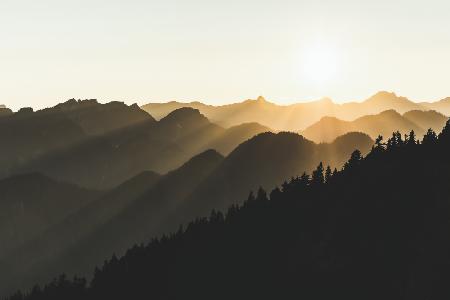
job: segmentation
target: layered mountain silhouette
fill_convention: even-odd
[[[244,199],[233,199],[232,202],[241,204],[230,206],[226,212],[212,211],[208,217],[198,217],[185,227],[144,244],[132,246],[123,256],[114,255],[94,270],[89,286],[83,278],[69,279],[63,275],[41,287],[35,287],[27,293],[17,293],[9,300],[64,299],[212,299],[360,299],[447,299],[450,295],[448,284],[450,277],[449,177],[450,121],[439,135],[430,130],[419,143],[413,134],[404,138],[397,133],[384,142],[379,140],[364,158],[359,151],[354,151],[342,170],[333,172],[321,163],[309,174],[293,178],[268,194],[262,189]],[[297,148],[279,150],[288,157],[303,149],[313,150],[314,144],[290,133],[262,134],[243,144],[224,159],[213,151],[206,152],[186,164],[186,168],[204,158],[218,163],[217,168],[227,165],[227,161],[240,156],[249,150],[271,148],[271,139],[275,139],[283,146],[295,146],[287,141],[295,140]],[[266,168],[250,163],[241,167],[251,167],[260,172]],[[217,194],[210,194],[209,199],[217,204]],[[255,159],[267,159],[262,153]],[[166,194],[160,193],[158,197],[164,198]],[[172,178],[174,183],[180,183],[176,178]]]
[[[393,93],[383,91],[372,96],[368,99],[362,102],[350,102],[342,104],[333,103],[331,99],[325,98],[317,101],[287,105],[283,106],[269,102],[262,97],[255,100],[247,100],[243,102],[218,106],[206,105],[199,102],[183,103],[174,101],[167,103],[150,103],[141,107],[158,119],[163,117],[173,110],[182,107],[189,107],[196,108],[209,119],[213,122],[227,127],[241,124],[247,122],[256,122],[276,130],[298,131],[306,128],[326,116],[330,116],[349,121],[367,115],[377,114],[387,110],[394,110],[402,114],[408,111],[415,110],[435,110],[446,115],[450,115],[450,101],[446,99],[436,102],[431,103],[427,102],[416,103],[404,97],[400,97]]]
[[[263,186],[267,188],[271,188],[287,179],[311,171],[321,160],[334,167],[341,167],[353,151],[358,148],[366,154],[374,143],[367,135],[359,133],[350,133],[337,139],[332,144],[316,144],[294,133],[262,133],[241,144],[225,158],[215,150],[208,150],[194,157],[179,168],[162,176],[147,172],[142,173],[112,190],[49,229],[38,238],[9,254],[3,267],[4,288],[23,286],[36,281],[47,280],[63,269],[70,274],[79,273],[86,274],[93,265],[101,263],[103,258],[112,253],[122,254],[133,243],[145,242],[149,237],[176,230],[180,224],[185,223],[195,217],[209,214],[211,209],[225,208],[246,198],[250,190]],[[25,271],[33,265],[33,273],[25,276]]]
[[[448,97],[446,98],[436,102],[431,102],[421,103],[421,104],[429,109],[435,110],[442,113],[447,116],[450,116],[450,97]]]
[[[416,124],[423,129],[427,130],[431,128],[436,132],[439,133],[446,123],[449,118],[446,116],[433,110],[427,111],[413,110],[403,114],[403,117],[407,119]]]
[[[178,169],[171,172],[161,177],[152,173],[145,172],[124,183],[47,231],[39,238],[18,249],[4,257],[5,261],[0,275],[5,289],[49,278],[63,266],[71,272],[87,273],[94,264],[101,263],[103,258],[111,252],[121,253],[126,250],[130,243],[143,242],[152,234],[162,233],[159,222],[162,218],[165,222],[169,211],[176,208],[179,202],[183,200],[217,165],[224,158],[214,150],[208,150],[190,160]],[[33,265],[34,272],[29,274],[25,271]]]
[[[416,110],[407,112],[402,115],[394,110],[389,110],[375,115],[370,115],[364,116],[353,121],[346,121],[333,117],[324,117],[318,122],[305,129],[301,134],[310,139],[317,142],[328,142],[334,140],[335,138],[348,132],[357,131],[366,133],[375,139],[379,135],[385,136],[390,136],[394,131],[398,131],[403,134],[408,134],[412,129],[419,136],[423,136],[428,129],[432,129],[438,131],[444,126],[448,118],[441,114],[435,111],[424,111]]]
[[[212,123],[197,110],[189,108],[179,108],[157,122],[148,114],[135,105],[129,106],[119,103],[100,104],[92,100],[80,101],[71,100],[46,110],[34,112],[30,109],[24,109],[0,121],[0,136],[9,142],[0,151],[1,156],[0,163],[3,167],[0,173],[4,177],[15,174],[38,172],[57,179],[94,189],[107,189],[115,186],[146,170],[150,170],[160,173],[165,173],[180,166],[194,155],[211,148],[227,154],[239,144],[254,135],[271,129],[255,124],[243,124],[235,128],[226,129]]]
[[[280,249],[292,249],[285,245],[292,242],[296,251],[309,259],[297,261],[288,253],[287,257],[300,264],[288,269],[272,269],[286,274],[294,270],[306,278],[310,277],[308,261],[312,262],[315,274],[319,274],[323,261],[304,253],[316,253],[320,256],[325,245],[332,240],[331,248],[327,248],[339,266],[330,267],[335,262],[326,261],[324,268],[335,274],[346,268],[346,259],[338,249],[346,231],[357,233],[345,220],[360,220],[350,213],[356,210],[384,212],[373,198],[368,207],[360,208],[363,192],[376,188],[381,166],[400,177],[397,161],[416,156],[425,161],[435,153],[445,153],[443,144],[449,128],[439,133],[448,120],[448,116],[427,107],[432,104],[444,110],[447,100],[433,103],[415,103],[391,93],[382,92],[361,103],[335,104],[329,99],[303,104],[278,106],[261,98],[218,107],[195,103],[190,107],[179,107],[179,103],[149,105],[156,110],[150,114],[135,105],[128,106],[119,102],[101,104],[94,100],[73,100],[36,112],[29,108],[23,108],[14,113],[4,108],[5,114],[0,117],[0,137],[4,142],[0,151],[0,253],[0,294],[50,281],[58,273],[89,275],[95,265],[101,266],[105,258],[115,255],[130,255],[129,247],[170,232],[178,232],[175,236],[182,236],[195,224],[207,224],[213,219],[223,225],[226,217],[217,211],[229,210],[231,215],[259,200],[267,204],[264,190],[273,190],[270,198],[283,200],[262,214],[277,231],[261,220],[245,219],[234,234],[248,230],[248,240],[261,238],[259,246],[263,247],[263,236],[268,233],[270,248],[256,255],[255,268],[276,249],[274,239],[281,238],[283,245]],[[295,227],[306,226],[299,234],[301,240],[292,240],[283,235],[289,228],[273,224],[285,221],[284,214],[296,220]],[[348,175],[355,166],[363,162],[366,154],[370,158],[387,156],[357,175]],[[217,262],[217,254],[226,262],[228,255],[241,263],[233,247],[231,252],[217,252],[213,245],[210,263]],[[316,210],[319,204],[338,194],[345,204]],[[194,241],[188,255],[200,261],[205,254]],[[299,128],[317,118],[317,122],[303,130],[294,132],[275,131],[270,128]],[[275,208],[305,198],[306,204],[296,208],[287,206],[283,214]],[[189,263],[182,258],[171,265],[186,276],[184,265]],[[258,253],[252,245],[239,240],[245,253]],[[97,283],[101,272],[108,274],[111,261],[92,276]],[[340,188],[328,190],[332,179],[340,182]],[[209,239],[200,238],[200,245],[211,247]],[[105,298],[102,288],[92,299]],[[380,135],[391,138],[385,143],[376,138]],[[249,277],[265,280],[248,270]],[[127,298],[122,292],[108,296]],[[167,259],[158,266],[165,271]],[[408,189],[406,178],[400,190]],[[173,284],[181,284],[183,289],[190,289],[175,279]],[[422,145],[414,137],[424,136]],[[253,231],[253,222],[262,229]],[[196,218],[195,223],[179,229]],[[223,241],[238,242],[228,237]],[[174,110],[165,114],[167,106]],[[146,246],[137,246],[143,253]],[[163,275],[160,284],[167,284]],[[323,234],[324,240],[314,241]],[[420,168],[429,168],[420,162]],[[212,218],[205,219],[214,210]],[[256,196],[249,191],[258,191]],[[74,299],[85,299],[79,295]]]
[[[52,108],[45,109],[34,112],[31,108],[22,108],[16,113],[10,114],[0,119],[0,138],[3,142],[0,151],[0,176],[4,177],[15,173],[19,169],[24,168],[31,162],[56,153],[70,149],[92,139],[96,136],[145,122],[155,122],[151,116],[144,112],[136,105],[130,106],[117,102],[111,102],[107,104],[100,104],[93,100],[77,101],[73,99]]]

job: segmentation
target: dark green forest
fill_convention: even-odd
[[[152,240],[147,244],[133,245],[122,258],[114,255],[95,269],[92,280],[60,276],[48,284],[17,293],[6,299],[11,300],[66,299],[325,299],[448,299],[450,295],[450,162],[450,121],[438,136],[430,129],[420,142],[413,132],[403,137],[397,132],[385,141],[379,136],[369,154],[363,157],[357,149],[341,170],[333,170],[321,164],[312,173],[293,178],[268,193],[262,189],[250,194],[242,205],[233,205],[225,212],[213,211],[208,218],[198,218],[176,232]]]

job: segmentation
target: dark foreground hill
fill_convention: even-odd
[[[332,172],[319,165],[312,175],[298,177],[271,192],[269,197],[261,188],[255,196],[251,195],[243,205],[230,207],[226,213],[212,212],[209,218],[198,218],[185,228],[144,245],[134,246],[121,259],[115,256],[97,268],[89,285],[82,279],[70,280],[62,276],[43,287],[35,287],[25,297],[20,293],[9,299],[212,299],[448,299],[450,295],[450,223],[449,179],[450,121],[438,138],[430,130],[419,145],[412,133],[405,141],[400,134],[396,134],[385,143],[378,140],[372,151],[364,159],[358,151],[354,152],[342,171]]]

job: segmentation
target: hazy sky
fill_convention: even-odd
[[[133,103],[176,100],[189,101],[198,100],[210,103],[232,102],[264,95],[267,99],[281,103],[309,100],[327,95],[336,101],[361,100],[379,90],[389,90],[416,100],[437,100],[450,95],[450,0],[409,1],[381,0],[343,0],[339,1],[309,0],[302,1],[272,0],[167,0],[155,1],[133,0],[79,0],[75,1],[53,0],[0,0],[0,102],[15,109],[22,106],[45,107],[70,98],[96,98],[102,101],[117,100]]]

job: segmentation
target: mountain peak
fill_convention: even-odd
[[[201,114],[199,110],[194,108],[188,107],[184,107],[173,110],[172,112],[171,112],[165,117],[162,120],[174,119],[190,117],[195,116],[200,116]]]
[[[29,107],[22,107],[24,108],[20,108],[20,111],[19,109],[18,114],[29,114],[34,112],[33,108]]]
[[[262,96],[258,96],[256,100],[258,102],[267,102],[265,98]]]
[[[160,120],[160,124],[164,124],[166,125],[173,124],[177,124],[183,127],[188,124],[196,126],[202,126],[205,124],[209,123],[209,120],[197,109],[189,107],[182,107],[171,112],[165,117]]]
[[[57,108],[64,111],[70,111],[75,110],[81,108],[89,107],[98,104],[98,101],[95,99],[93,99],[77,100],[73,98],[66,101],[55,106],[55,108]]]
[[[383,91],[379,91],[368,99],[367,102],[377,102],[390,101],[400,98],[393,92]]]
[[[8,108],[4,105],[0,105],[0,117],[7,116],[13,114],[12,110]]]
[[[324,97],[320,99],[316,102],[323,104],[332,104],[334,103],[332,99],[328,97]]]
[[[400,116],[401,118],[401,114],[399,113],[394,109],[390,109],[383,111],[380,113],[379,112],[379,116],[389,116],[398,117]]]

